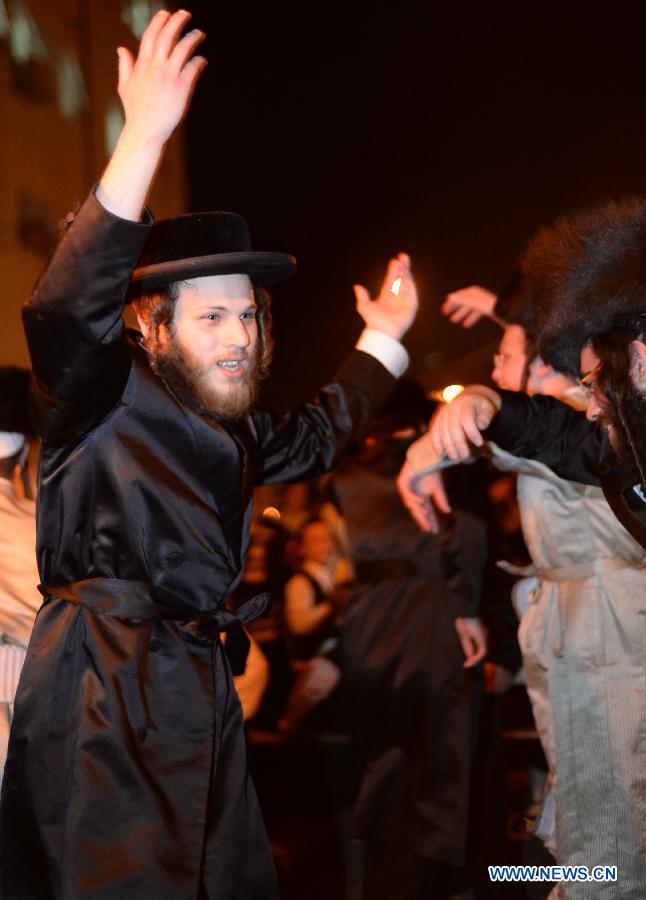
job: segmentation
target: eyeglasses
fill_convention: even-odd
[[[494,368],[498,368],[502,366],[506,363],[525,354],[505,354],[499,353],[493,355],[492,359]]]
[[[577,381],[577,385],[584,390],[587,394],[591,395],[596,385],[596,376],[599,372],[601,368],[601,362],[590,371],[583,374]]]

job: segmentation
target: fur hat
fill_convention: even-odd
[[[247,222],[236,213],[215,211],[184,215],[159,221],[153,225],[130,283],[130,297],[151,292],[170,283],[204,276],[240,273],[249,275],[254,284],[261,287],[271,284],[291,275],[296,269],[296,260],[286,253],[253,251]]]
[[[536,311],[540,352],[543,358],[557,370],[578,375],[580,350],[588,340],[627,323],[646,313],[646,201],[640,198],[628,198],[621,201],[610,201],[598,206],[561,217],[550,227],[541,229],[528,245],[521,260],[525,287]]]

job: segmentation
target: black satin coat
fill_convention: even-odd
[[[42,443],[37,555],[45,603],[39,612],[19,687],[2,795],[2,898],[208,898],[243,900],[276,896],[275,875],[261,815],[247,773],[240,706],[218,634],[232,619],[219,611],[240,579],[251,515],[251,493],[254,482],[300,480],[330,468],[395,383],[378,361],[357,350],[315,402],[279,418],[258,411],[240,426],[204,416],[179,402],[149,367],[145,354],[124,330],[121,314],[129,278],[150,226],[124,221],[106,212],[92,194],[70,225],[23,313],[34,369],[33,408]]]
[[[394,481],[405,454],[395,446],[388,452],[366,453],[343,463],[333,479],[335,497],[346,522],[350,551],[359,583],[348,603],[341,632],[344,672],[351,696],[353,759],[358,789],[352,817],[353,836],[383,844],[395,844],[420,857],[453,866],[464,864],[478,676],[462,667],[464,658],[454,626],[454,617],[476,615],[480,604],[487,539],[483,524],[472,515],[458,512],[451,528],[441,537],[421,533],[402,505]]]

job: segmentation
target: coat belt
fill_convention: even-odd
[[[84,606],[100,614],[136,620],[168,620],[178,622],[199,643],[211,643],[224,631],[228,635],[225,648],[234,675],[243,673],[250,642],[242,626],[266,612],[271,602],[271,595],[267,593],[258,594],[240,606],[235,613],[225,609],[196,613],[195,609],[164,601],[166,592],[150,583],[98,577],[55,586],[38,586],[47,603],[52,597]]]
[[[549,581],[573,581],[627,568],[643,568],[640,564],[614,557],[609,558],[600,558],[582,563],[544,569],[542,568],[537,569],[536,573],[539,579]]]

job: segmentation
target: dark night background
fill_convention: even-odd
[[[241,4],[234,9],[210,2],[193,2],[194,24],[208,32],[203,51],[210,61],[197,90],[188,120],[191,208],[233,208],[249,219],[256,248],[285,250],[299,257],[298,276],[274,289],[276,356],[265,399],[276,406],[300,400],[333,372],[360,331],[351,286],[356,281],[377,292],[388,257],[402,249],[411,254],[421,297],[421,313],[406,342],[412,354],[411,374],[433,388],[461,376],[468,381],[485,377],[498,332],[489,322],[467,333],[443,320],[437,311],[445,292],[474,283],[500,288],[528,236],[558,214],[607,197],[646,192],[645,5],[566,6],[455,4],[448,8],[427,3],[364,6],[356,4]],[[467,353],[467,368],[450,366]]]

